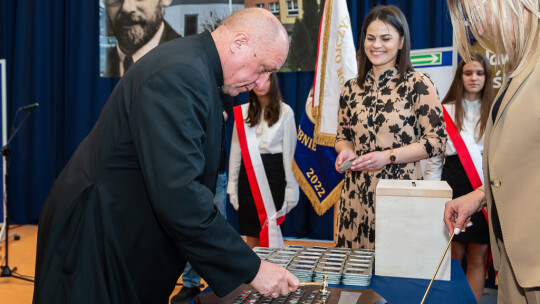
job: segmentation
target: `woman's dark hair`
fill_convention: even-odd
[[[398,67],[399,81],[401,81],[407,71],[414,71],[410,59],[410,50],[411,46],[410,41],[410,36],[408,24],[406,18],[398,7],[392,5],[388,6],[380,5],[373,8],[365,18],[359,40],[359,46],[357,54],[358,62],[358,76],[357,81],[362,90],[364,87],[364,82],[365,78],[372,66],[365,52],[365,43],[367,28],[374,20],[379,20],[395,28],[399,35],[403,40],[403,47],[398,52],[396,60]]]
[[[494,92],[492,82],[492,70],[487,58],[483,55],[475,51],[476,52],[471,53],[471,61],[476,61],[480,63],[484,70],[485,79],[484,86],[480,94],[481,109],[480,112],[480,118],[476,126],[479,130],[478,137],[480,139],[485,130],[490,111],[490,109],[494,99]],[[456,70],[455,75],[447,94],[442,101],[443,104],[455,103],[455,113],[454,121],[458,130],[462,130],[464,113],[463,105],[461,101],[463,98],[465,90],[463,79],[463,70],[466,63],[463,59],[459,63]]]
[[[273,73],[269,75],[270,87],[268,93],[270,101],[268,105],[266,106],[264,114],[264,120],[267,122],[269,127],[276,123],[280,117],[280,103],[282,99],[278,83],[277,74]],[[248,93],[249,97],[249,101],[248,114],[246,119],[246,123],[251,127],[257,125],[260,120],[262,109],[257,97],[257,96],[253,90]]]

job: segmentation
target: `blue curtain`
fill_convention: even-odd
[[[93,126],[118,79],[99,78],[99,0],[72,1],[46,0],[0,0],[0,58],[7,59],[7,76],[8,118],[9,128],[16,125],[22,117],[20,112],[14,120],[18,108],[37,101],[41,106],[36,109],[11,143],[9,217],[11,223],[36,224],[43,204],[54,181],[78,145]],[[393,4],[401,8],[408,19],[412,36],[412,49],[448,46],[452,45],[452,31],[445,0],[360,1],[347,0],[354,32],[355,40],[364,18],[372,7],[378,4]],[[332,209],[320,218],[315,214],[304,195],[298,206],[288,217],[284,225],[285,235],[324,239],[332,239]],[[279,75],[280,84],[285,100],[296,112],[296,118],[299,122],[313,77],[313,72],[285,73]],[[234,211],[229,209],[230,220],[234,224]],[[245,101],[246,96],[239,96],[237,103]]]
[[[14,120],[17,109],[21,106],[36,102],[40,104],[14,139],[11,146],[9,201],[9,216],[11,223],[37,223],[42,205],[56,177],[64,166],[75,149],[94,124],[108,96],[117,80],[98,78],[98,1],[55,1],[25,0],[19,1],[1,0],[1,31],[0,57],[7,59],[7,72],[8,122],[10,126],[16,125],[20,119]]]

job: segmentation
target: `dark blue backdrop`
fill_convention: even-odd
[[[99,77],[99,43],[98,39],[99,19],[99,0],[0,0],[0,58],[7,59],[7,76],[8,118],[9,126],[16,124],[12,119],[20,106],[36,102],[41,103],[13,141],[10,168],[10,187],[9,218],[11,223],[36,224],[44,201],[55,179],[79,144],[93,126],[117,80]],[[445,0],[415,0],[377,1],[347,0],[355,37],[368,10],[378,4],[394,4],[401,8],[407,17],[412,35],[412,49],[448,46],[452,45],[452,31]],[[287,218],[285,225],[285,236],[293,236],[328,239],[332,238],[332,209],[322,217],[317,216],[303,196],[298,206]],[[279,78],[285,101],[296,111],[296,118],[299,123],[313,76],[312,72],[282,73]],[[235,215],[231,208],[229,212],[234,224]],[[244,101],[246,96],[241,96],[236,102]]]

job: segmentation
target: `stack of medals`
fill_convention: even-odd
[[[320,259],[317,264],[314,272],[314,276],[313,280],[316,282],[321,282],[325,273],[328,277],[327,280],[328,284],[340,284],[341,277],[344,265],[348,255],[350,253],[350,249],[344,248],[328,248]]]
[[[299,251],[297,255],[293,260],[289,266],[288,270],[297,277],[300,281],[311,282],[313,277],[313,272],[316,265],[318,261],[323,254],[326,249],[325,247],[319,247],[315,246],[313,247],[309,247]]]
[[[363,286],[369,286],[370,284],[373,270],[374,256],[374,250],[361,249],[359,250],[353,250],[349,255],[346,261],[342,274],[342,284],[346,285]]]
[[[284,247],[285,248],[276,249],[273,253],[268,256],[266,260],[275,264],[282,266],[282,267],[287,268],[295,256],[296,256],[297,250],[295,249],[286,248]]]
[[[261,260],[267,260],[267,258],[277,249],[273,248],[259,247],[254,247],[253,250],[258,256]]]
[[[336,285],[340,284],[358,286],[369,286],[371,281],[374,259],[374,250],[360,249],[353,250],[348,248],[330,248],[314,246],[310,247],[306,247],[294,245],[288,245],[279,249],[256,247],[252,250],[262,259],[280,265],[286,268],[301,281],[310,282],[322,282],[324,273],[328,276],[327,283]]]

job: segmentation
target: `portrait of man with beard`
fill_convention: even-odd
[[[133,63],[159,44],[177,38],[181,37],[168,23],[164,21],[164,8],[170,5],[173,0],[105,0],[106,9],[109,29],[115,37],[117,41],[116,47],[112,48],[107,51],[105,73],[101,76],[106,77],[121,77]]]

